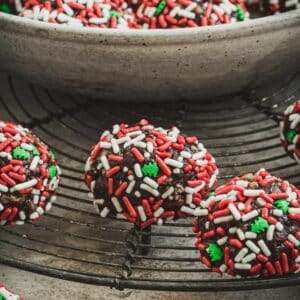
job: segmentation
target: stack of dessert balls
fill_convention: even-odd
[[[196,245],[200,252],[200,261],[213,271],[242,277],[259,276],[271,276],[298,272],[300,265],[300,191],[289,182],[273,176],[263,169],[254,174],[250,173],[231,179],[228,183],[213,190],[216,186],[218,171],[214,158],[196,137],[183,135],[175,126],[168,129],[156,127],[144,119],[135,125],[119,124],[114,125],[111,131],[105,131],[100,138],[99,142],[94,146],[85,166],[85,181],[99,213],[101,217],[115,216],[119,218],[124,218],[142,228],[155,224],[161,225],[166,221],[192,216],[196,217],[193,229],[197,238]],[[293,117],[286,117],[291,127],[295,127],[294,114],[299,108],[297,104],[286,112]]]

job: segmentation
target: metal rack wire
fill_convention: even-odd
[[[3,227],[0,236],[0,262],[22,269],[60,278],[82,282],[110,286],[118,289],[131,288],[188,291],[203,291],[255,289],[300,284],[300,274],[282,278],[260,279],[236,279],[212,273],[200,264],[191,228],[192,219],[181,220],[175,223],[169,223],[164,226],[152,226],[151,231],[141,231],[125,221],[112,219],[99,219],[86,195],[87,191],[82,179],[83,166],[91,145],[97,141],[101,131],[117,122],[124,122],[132,123],[141,118],[147,118],[154,123],[166,126],[177,124],[187,133],[199,136],[216,158],[221,174],[219,182],[222,183],[232,176],[265,167],[275,175],[283,177],[300,187],[300,168],[285,155],[278,139],[278,114],[290,103],[300,97],[300,75],[294,78],[282,87],[275,88],[270,91],[252,91],[243,95],[238,95],[221,99],[210,99],[206,102],[190,103],[181,98],[178,103],[168,104],[134,104],[98,102],[79,97],[73,97],[52,92],[10,77],[6,74],[0,72],[0,118],[23,124],[33,129],[57,154],[63,170],[63,178],[59,194],[59,199],[52,211],[39,222],[20,227]]]

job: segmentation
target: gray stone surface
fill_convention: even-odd
[[[111,300],[119,299],[138,300],[152,300],[156,299],[167,300],[180,300],[184,299],[189,300],[203,299],[208,300],[252,300],[285,299],[294,300],[299,299],[300,291],[300,286],[277,289],[239,292],[199,293],[173,292],[144,291],[140,290],[126,290],[122,292],[105,287],[96,286],[61,280],[19,270],[6,266],[0,265],[0,282],[5,284],[16,292],[25,296],[30,300],[100,300],[104,299]]]
[[[131,30],[123,31],[110,29],[100,30],[89,28],[72,28],[35,21],[0,13],[0,65],[11,74],[20,76],[34,82],[38,82],[47,87],[53,87],[74,92],[81,92],[102,99],[112,100],[159,101],[188,99],[189,101],[211,96],[221,95],[238,91],[249,86],[253,87],[276,79],[283,80],[300,70],[300,9],[283,14],[234,24],[189,29],[167,30]]]

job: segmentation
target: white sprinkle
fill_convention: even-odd
[[[300,214],[300,208],[291,208],[293,207],[289,208],[288,213],[293,214]]]
[[[257,204],[261,207],[264,207],[266,203],[262,198],[258,197],[256,200]]]
[[[120,127],[118,124],[114,124],[116,125],[113,125],[113,129],[112,132],[115,136],[119,131]]]
[[[126,193],[129,194],[131,193],[135,185],[136,181],[132,180],[129,184],[126,190]]]
[[[245,243],[247,247],[255,253],[257,254],[261,251],[260,250],[251,240],[247,240]]]
[[[156,218],[160,216],[164,211],[165,210],[161,207],[159,208],[155,211],[154,210],[153,216]]]
[[[191,12],[189,12],[183,9],[179,9],[177,13],[178,15],[182,17],[191,19],[195,19],[195,15],[196,17],[195,13]]]
[[[111,200],[117,212],[120,213],[123,211],[122,206],[121,207],[120,203],[116,197],[112,197]]]
[[[160,196],[159,195],[159,192],[156,190],[152,188],[148,185],[142,183],[140,186],[140,188],[146,191],[147,191],[156,197]]]
[[[87,0],[86,8],[87,7],[89,9],[91,9],[92,8],[94,4],[94,0]]]
[[[221,217],[214,219],[214,223],[217,224],[221,223],[228,222],[232,221],[234,219],[233,216],[230,215],[228,216]]]
[[[21,0],[14,0],[15,8],[16,6],[16,10],[19,14],[23,9],[23,6]],[[4,128],[6,127],[6,125],[3,127],[1,128]]]
[[[16,221],[16,225],[23,225],[26,223],[23,221],[18,220],[20,221]],[[16,300],[20,299],[18,298],[16,298]],[[10,299],[10,298],[9,297],[9,299]],[[12,300],[13,300],[13,299],[12,298]]]
[[[210,222],[208,221],[206,221],[205,224],[205,229],[208,230],[210,226]]]
[[[36,179],[32,179],[32,180],[16,185],[9,190],[12,192],[17,191],[29,188],[36,185],[37,184],[37,180]]]
[[[227,241],[228,239],[228,237],[226,236],[223,237],[217,240],[217,244],[220,246],[224,245]]]
[[[31,162],[29,169],[32,171],[34,171],[37,167],[40,160],[40,157],[38,156],[34,156],[34,157]]]
[[[190,194],[194,194],[195,192],[194,188],[190,187],[185,187],[185,192]]]
[[[195,208],[194,213],[195,216],[204,216],[208,215],[208,210],[206,209],[200,209],[200,207],[196,207],[198,208]]]
[[[229,233],[232,234],[236,233],[238,228],[236,227],[230,227],[229,229]]]
[[[249,250],[245,247],[241,249],[235,257],[234,260],[236,262],[240,262],[248,252]]]
[[[52,203],[48,202],[50,203],[47,203],[45,207],[45,211],[49,211],[52,207]]]
[[[140,198],[141,197],[141,193],[139,191],[135,191],[135,193],[134,193],[137,198]]]
[[[0,192],[4,192],[4,193],[8,192],[8,187],[1,184],[0,185]]]
[[[4,210],[4,206],[0,203],[0,212]]]
[[[145,134],[142,134],[142,131],[138,130],[136,131],[134,131],[127,133],[127,136],[131,137],[133,136],[137,136],[138,138],[138,140],[143,140],[145,138]],[[135,139],[136,141],[136,138]]]
[[[24,149],[30,151],[34,150],[32,149],[34,148],[30,145],[26,143],[21,143],[21,145],[20,146]]]
[[[146,221],[147,217],[144,210],[143,206],[137,206],[137,208],[140,218],[142,222]]]
[[[169,188],[166,192],[162,194],[162,199],[165,199],[171,195],[174,191],[174,187],[170,186],[172,187],[169,187]]]
[[[164,161],[167,165],[178,168],[182,168],[183,167],[183,163],[176,160],[170,159],[171,158],[166,158]]]
[[[160,217],[157,221],[157,225],[161,226],[162,224],[163,226],[163,221]],[[148,25],[148,24],[147,23],[147,25]]]
[[[242,263],[246,263],[250,262],[255,259],[256,259],[256,255],[253,253],[250,254],[246,256],[242,259]]]
[[[244,191],[244,196],[249,197],[258,197],[260,194],[261,193],[265,192],[262,190],[257,190],[247,189],[245,190]]]
[[[106,142],[100,142],[99,145],[100,147],[106,149],[110,149],[112,145],[110,144],[112,143]]]
[[[118,154],[120,151],[119,145],[117,144],[116,139],[112,138],[111,143],[113,151],[115,154]]]
[[[282,210],[278,209],[274,209],[273,211],[273,215],[275,216],[279,216],[279,217],[283,215],[283,214]]]
[[[244,180],[237,180],[236,183],[236,185],[242,187],[247,188],[249,183],[248,181]]]
[[[183,158],[190,159],[192,156],[190,152],[186,151],[181,151],[180,154]]]
[[[288,238],[297,248],[300,244],[300,241],[292,234],[290,234],[289,233]]]
[[[97,208],[99,207],[97,206],[102,206],[104,204],[105,200],[103,199],[97,199],[93,201],[93,205]]]
[[[220,272],[225,273],[228,268],[225,264],[222,264],[219,268]]]
[[[37,212],[34,212],[30,214],[29,218],[32,220],[33,219],[35,219],[40,216],[39,215]]]
[[[245,232],[245,238],[248,239],[256,239],[257,238],[257,234],[253,232],[249,231],[247,232]]]
[[[204,157],[207,151],[205,150],[203,150],[203,151],[195,153],[192,155],[192,159],[195,160],[195,161],[200,159]]]
[[[65,3],[62,5],[65,12],[68,16],[72,17],[74,15],[74,11],[73,10],[70,6]]]
[[[275,225],[277,231],[282,231],[284,228],[282,224],[283,223],[277,222]]]
[[[188,204],[192,203],[193,198],[192,194],[186,194],[186,204]]]
[[[92,192],[94,192],[96,184],[96,180],[93,180],[91,183],[91,184],[90,188]]]
[[[247,264],[235,263],[234,268],[235,266],[235,269],[245,270],[249,270],[251,268],[251,264]]]
[[[50,181],[49,185],[49,189],[50,191],[54,191],[58,188],[59,180],[55,177]]]
[[[209,182],[209,188],[213,188],[211,187],[213,186],[215,182],[217,177],[216,174],[213,174],[211,177],[210,181]]]
[[[144,177],[144,179],[143,179],[145,183],[152,187],[152,188],[157,189],[159,185],[158,183],[149,177]]]
[[[260,240],[257,242],[259,246],[263,252],[266,256],[271,256],[271,253],[269,249],[265,243],[264,240],[260,239],[262,240]]]
[[[237,230],[237,234],[240,240],[245,240],[245,236],[243,231],[239,228]]]
[[[235,220],[238,220],[236,221],[240,220],[241,216],[238,210],[234,204],[230,203],[228,206],[228,207],[232,214]]]
[[[109,215],[110,209],[108,207],[104,207],[102,211],[100,212],[100,216],[104,218],[107,217],[108,213]]]
[[[34,20],[38,20],[38,19],[40,12],[40,7],[37,5],[35,5],[32,10],[33,10],[33,18]]]
[[[141,165],[137,163],[135,164],[134,165],[134,171],[137,177],[139,178],[143,177],[142,171],[140,166]]]
[[[107,157],[104,155],[103,154],[100,158],[100,159],[105,170],[109,170],[110,168],[110,167]]]
[[[87,159],[84,170],[85,172],[89,172],[91,168],[90,160],[88,159]]]
[[[41,207],[37,207],[36,210],[37,211],[39,215],[43,215],[44,213],[44,209]]]
[[[200,159],[196,161],[196,164],[199,166],[204,166],[208,164],[208,160],[200,160]]]
[[[153,152],[154,148],[152,142],[147,142],[146,147],[147,147],[147,151],[151,153]]]
[[[135,142],[134,141],[134,146],[140,148],[146,148],[146,143],[139,141]],[[146,152],[145,152],[144,156],[147,155],[148,157],[149,159],[150,157],[150,153]]]
[[[39,202],[39,197],[40,199],[39,195],[34,195],[33,198],[33,202],[36,206]]]
[[[19,213],[19,217],[21,220],[25,220],[26,219],[26,215],[24,211],[20,211]]]
[[[129,136],[125,136],[116,140],[117,144],[121,144],[126,142],[130,140]]]
[[[185,213],[189,215],[195,216],[195,210],[190,208],[186,206],[182,206],[180,210]]]
[[[254,218],[259,215],[258,211],[256,210],[252,210],[254,211],[251,211],[248,213],[242,216],[242,221],[245,222],[249,220]]]
[[[54,194],[52,197],[51,195],[50,202],[53,203],[56,201],[56,197]]]
[[[242,203],[239,203],[238,205],[238,209],[241,211],[243,211],[245,207],[246,206]]]
[[[276,225],[270,225],[267,231],[266,236],[266,237],[268,241],[272,241],[274,236],[275,226]]]

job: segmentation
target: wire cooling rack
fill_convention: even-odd
[[[254,289],[295,285],[300,283],[300,275],[293,275],[282,278],[260,279],[234,279],[213,273],[201,265],[198,259],[199,252],[195,249],[191,218],[162,226],[152,226],[151,231],[141,231],[123,220],[107,219],[100,219],[94,210],[83,182],[83,167],[91,146],[96,142],[101,132],[115,123],[124,122],[133,123],[142,118],[147,118],[155,124],[168,127],[176,123],[186,134],[197,135],[215,156],[220,170],[219,182],[224,183],[228,178],[265,167],[275,175],[285,178],[300,187],[300,168],[284,152],[278,138],[278,116],[286,107],[300,97],[300,76],[296,76],[282,87],[277,87],[267,91],[254,91],[244,94],[194,103],[190,103],[181,99],[175,104],[130,104],[88,100],[83,97],[72,97],[46,90],[12,78],[6,74],[0,72],[0,119],[9,120],[28,126],[48,144],[56,152],[63,171],[63,178],[59,192],[59,199],[52,210],[37,223],[18,227],[2,227],[0,237],[0,263],[43,274],[75,281],[108,286],[119,289],[130,288],[187,291],[210,291]]]

